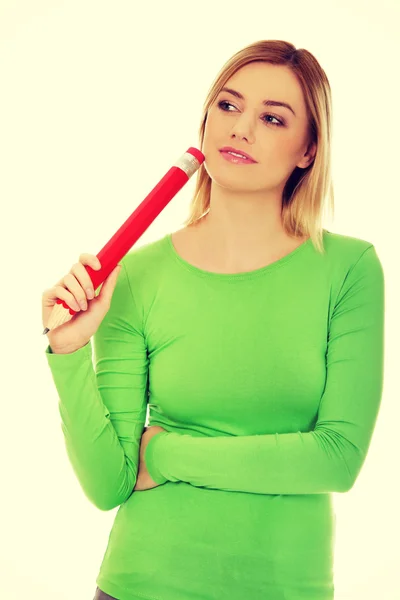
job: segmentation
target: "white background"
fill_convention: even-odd
[[[331,231],[368,240],[374,244],[385,270],[386,312],[386,358],[383,402],[368,457],[354,488],[347,494],[335,494],[337,525],[335,560],[335,600],[400,600],[399,565],[399,355],[398,282],[400,253],[398,248],[400,131],[399,56],[400,5],[396,0],[366,1],[242,2],[144,2],[140,8],[134,1],[0,1],[0,195],[2,207],[1,330],[2,335],[1,418],[1,491],[0,597],[5,600],[92,600],[96,586],[95,581],[117,509],[102,513],[87,501],[67,459],[58,410],[58,397],[44,353],[48,340],[42,334],[41,293],[66,274],[82,252],[96,254],[189,146],[197,146],[201,109],[211,82],[230,56],[246,45],[262,39],[284,39],[313,53],[329,77],[333,95],[333,162],[336,212],[334,222],[324,224]],[[195,186],[194,175],[136,243],[139,247],[181,227]]]

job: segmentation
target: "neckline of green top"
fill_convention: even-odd
[[[275,270],[286,264],[296,256],[305,251],[305,249],[312,245],[312,241],[310,237],[296,248],[281,258],[263,267],[254,270],[237,273],[219,273],[205,270],[195,266],[184,259],[177,251],[172,240],[172,231],[164,237],[164,242],[167,246],[168,250],[178,263],[196,275],[216,280],[223,280],[227,281],[238,280],[246,280],[266,274]]]

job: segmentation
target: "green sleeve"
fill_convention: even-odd
[[[152,477],[174,482],[183,481],[198,487],[263,494],[316,494],[348,491],[354,485],[366,457],[379,411],[383,386],[384,356],[384,276],[382,266],[373,246],[369,246],[347,273],[332,314],[327,342],[326,365],[327,372],[325,388],[320,403],[315,430],[304,432],[247,436],[198,437],[174,432],[163,432],[151,438],[145,452],[146,465]]]
[[[77,351],[67,354],[52,353],[49,345],[45,351],[54,382],[59,396],[59,409],[67,454],[79,482],[87,498],[101,510],[111,510],[125,501],[131,494],[135,485],[138,471],[140,443],[146,417],[148,393],[148,358],[142,327],[142,319],[136,306],[123,259],[122,266],[115,286],[109,309],[92,339]],[[92,360],[92,340],[94,345],[95,364]]]

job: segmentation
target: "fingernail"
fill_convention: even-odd
[[[93,294],[91,289],[87,288],[86,291],[87,296],[90,300],[91,299],[93,298]]]

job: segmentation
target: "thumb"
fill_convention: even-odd
[[[101,298],[107,301],[110,301],[115,287],[118,276],[122,268],[122,264],[118,264],[110,273],[103,283],[99,294]]]

